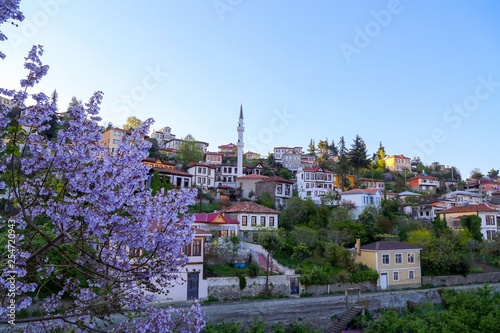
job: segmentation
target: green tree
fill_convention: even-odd
[[[308,146],[308,154],[313,155],[317,154],[316,153],[316,147],[315,142],[312,138]]]
[[[140,119],[134,116],[129,116],[126,121],[127,122],[123,125],[123,129],[128,130],[136,128],[140,126],[141,126],[142,122]]]
[[[192,135],[188,134],[183,140],[179,148],[178,154],[180,162],[187,167],[191,162],[197,163],[203,160],[203,153]]]
[[[339,179],[340,187],[342,191],[349,186],[349,181],[347,177],[350,170],[350,167],[347,149],[345,145],[344,137],[341,137],[339,142],[338,151],[338,159],[334,167],[334,172],[338,175]]]
[[[490,178],[494,179],[498,178],[499,174],[499,169],[496,169],[492,168],[492,170],[491,168],[489,172],[488,170],[487,176]]]
[[[275,209],[275,205],[274,200],[270,194],[270,193],[266,191],[261,194],[257,200],[257,203],[263,206],[273,209]]]
[[[471,232],[474,239],[479,242],[482,242],[483,238],[481,231],[481,219],[476,215],[469,215],[462,218],[461,219],[461,226],[467,229]]]
[[[477,168],[475,168],[471,170],[470,174],[470,178],[475,179],[480,179],[484,177],[484,174]]]
[[[379,147],[376,153],[374,154],[373,159],[373,165],[374,169],[378,170],[383,172],[385,169],[385,156],[386,158],[385,148],[380,141],[379,146]]]
[[[377,225],[377,220],[379,216],[376,208],[372,206],[368,206],[368,207],[364,209],[362,213],[358,217],[358,223],[360,223],[364,229],[365,233],[366,240],[368,243],[376,241],[376,235],[382,233],[382,229]]]
[[[360,177],[360,173],[361,169],[366,168],[370,165],[370,160],[367,155],[367,150],[366,145],[362,138],[358,135],[357,135],[348,153],[348,158],[350,165],[354,168],[356,177],[356,183]]]
[[[283,242],[280,236],[276,230],[272,229],[266,229],[259,232],[258,238],[258,242],[268,253],[267,257],[266,280],[266,294],[269,294],[269,279],[270,269],[272,266],[272,259],[273,255],[283,247]]]
[[[152,174],[150,186],[153,195],[154,195],[162,189],[167,190],[168,190],[172,189],[172,185],[170,182],[170,178],[161,176],[157,171],[154,171],[153,176]]]
[[[290,180],[292,176],[292,174],[289,169],[285,168],[281,168],[278,173],[279,176],[285,179]]]
[[[149,150],[149,157],[153,157],[156,158],[160,156],[159,152],[159,148],[158,141],[156,138],[151,138],[147,139],[151,142],[151,146]]]

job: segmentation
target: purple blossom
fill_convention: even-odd
[[[46,281],[59,285],[59,291],[44,299],[42,317],[61,312],[63,297],[73,303],[64,302],[64,320],[33,320],[25,331],[37,332],[43,329],[86,331],[110,322],[111,315],[132,311],[137,317],[145,313],[150,314],[147,320],[124,321],[120,326],[122,331],[150,332],[199,332],[204,324],[199,304],[172,315],[177,310],[152,308],[148,305],[155,300],[154,285],[170,286],[188,260],[181,249],[193,239],[192,217],[180,218],[195,198],[195,190],[188,189],[159,192],[154,196],[145,186],[148,169],[142,162],[150,145],[144,138],[153,120],[148,120],[125,137],[114,154],[101,144],[99,109],[103,96],[103,92],[96,92],[85,105],[75,105],[68,113],[67,126],[58,132],[57,141],[49,141],[37,133],[56,111],[47,96],[41,93],[31,95],[36,104],[26,107],[28,96],[26,89],[38,83],[49,68],[41,63],[42,48],[34,46],[24,64],[29,72],[19,91],[0,90],[12,98],[26,116],[8,120],[9,110],[1,108],[0,136],[4,136],[9,144],[0,146],[0,164],[15,176],[6,180],[2,193],[12,204],[8,214],[16,223],[17,238],[16,265],[16,298],[23,301],[19,305],[26,307],[32,301],[28,293],[40,291]],[[60,255],[62,260],[88,282],[86,286],[53,263],[47,255],[50,250]],[[32,129],[8,131],[7,125],[16,121]],[[6,268],[0,278],[0,299],[8,283]],[[0,320],[6,320],[6,303],[0,303]],[[137,257],[131,255],[132,249],[141,249],[145,255]],[[37,238],[42,244],[35,248],[30,240]]]

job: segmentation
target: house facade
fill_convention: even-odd
[[[407,185],[414,191],[421,192],[425,192],[431,194],[435,194],[440,185],[439,178],[431,176],[422,175],[418,175],[407,180]]]
[[[239,235],[243,240],[248,239],[252,239],[255,233],[261,228],[277,229],[278,225],[278,219],[280,212],[276,210],[263,206],[251,201],[244,201],[230,207],[223,211],[224,216],[227,216],[239,222]]]
[[[207,189],[212,187],[216,187],[215,180],[215,167],[210,165],[198,163],[192,163],[188,168],[188,173],[193,176],[192,185],[203,189]]]
[[[240,189],[241,197],[246,199],[255,200],[256,188],[256,183],[257,183],[269,177],[257,174],[249,174],[251,175],[246,175],[239,177],[236,178],[236,186]],[[253,193],[253,196],[250,196],[250,193]]]
[[[478,204],[483,202],[483,195],[476,193],[469,192],[465,191],[455,191],[444,194],[446,195],[443,196],[447,199],[455,201],[457,205],[461,205]]]
[[[237,145],[236,145],[232,143],[228,143],[230,144],[226,144],[218,146],[218,151],[219,153],[223,154],[224,158],[233,158],[237,157],[237,149],[238,149]]]
[[[208,298],[208,281],[203,278],[203,267],[205,242],[207,238],[211,237],[211,233],[201,229],[193,229],[195,234],[194,238],[188,245],[183,248],[183,252],[187,255],[188,261],[186,265],[181,268],[177,278],[172,281],[169,287],[156,286],[163,292],[155,293],[158,302],[174,302],[194,300],[202,300]],[[151,292],[145,291],[146,295]]]
[[[358,180],[361,188],[366,189],[378,189],[382,191],[384,191],[385,188],[385,184],[384,180],[379,179],[365,178],[359,178]]]
[[[361,246],[359,239],[356,244],[355,253],[355,262],[364,264],[378,272],[377,288],[381,290],[409,288],[417,288],[421,286],[421,280],[420,247],[411,245],[403,242],[383,241],[368,244]]]
[[[298,195],[302,199],[311,199],[317,204],[321,204],[321,198],[329,192],[338,189],[335,185],[335,175],[329,170],[318,167],[299,169],[296,175]]]
[[[182,139],[180,139],[175,138],[165,142],[163,147],[162,148],[179,150],[184,142],[186,141]],[[206,153],[208,149],[209,144],[207,142],[199,141],[193,141],[196,146],[204,153]]]
[[[386,156],[385,161],[385,165],[389,170],[398,172],[402,172],[405,170],[411,171],[411,158],[405,157],[404,155],[400,154],[398,155],[392,155]]]
[[[442,211],[438,214],[440,218],[444,218],[451,229],[458,230],[461,226],[461,218],[470,215],[477,215],[481,220],[481,232],[485,240],[492,240],[496,238],[499,232],[498,225],[498,211],[485,203],[480,204],[460,206],[456,206]]]
[[[221,212],[215,212],[211,213],[193,213],[194,219],[193,227],[199,229],[205,230],[211,233],[212,237],[216,238],[225,237],[230,237],[238,234],[239,228],[239,222],[233,219],[228,216],[224,216]]]
[[[102,134],[101,144],[105,145],[110,151],[113,155],[118,149],[118,144],[122,141],[124,136],[126,135],[127,131],[123,129],[115,127],[104,131]]]
[[[208,152],[206,153],[205,154],[205,162],[210,164],[213,165],[221,165],[223,161],[223,154],[215,152]]]
[[[375,207],[377,210],[380,206],[382,197],[382,192],[377,189],[354,189],[350,190],[341,192],[341,201],[349,201],[354,203],[355,207],[352,211],[355,219],[369,206]]]
[[[236,188],[237,166],[238,165],[228,164],[224,164],[222,165],[218,165],[215,170],[215,178],[216,186],[221,187],[221,186],[225,186],[233,188]]]
[[[274,176],[263,179],[255,184],[255,189],[256,197],[259,198],[263,193],[268,192],[274,200],[275,206],[277,208],[283,206],[286,200],[292,198],[293,192],[293,181],[288,180],[278,176]]]

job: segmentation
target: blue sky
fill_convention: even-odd
[[[33,43],[45,46],[44,62],[50,65],[49,73],[38,89],[50,94],[56,88],[60,96],[59,107],[65,109],[73,95],[85,102],[97,89],[105,92],[101,113],[104,120],[121,127],[128,116],[155,119],[154,129],[170,126],[178,138],[191,133],[196,139],[210,143],[209,150],[216,151],[219,145],[237,141],[236,129],[240,104],[242,102],[245,119],[245,151],[256,151],[265,156],[276,146],[308,146],[311,139],[338,140],[343,135],[349,147],[357,134],[363,138],[371,155],[382,142],[388,154],[403,154],[409,157],[419,156],[427,165],[433,162],[456,166],[466,179],[472,168],[479,168],[483,173],[500,167],[498,152],[498,127],[500,123],[500,20],[500,3],[496,1],[325,1],[251,1],[247,0],[129,1],[23,0],[20,5],[27,19],[18,26],[1,26],[10,39],[0,45],[8,59],[0,61],[0,82],[3,87],[15,88],[23,74],[22,61]]]

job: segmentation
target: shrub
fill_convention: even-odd
[[[239,284],[240,290],[243,290],[246,286],[246,277],[242,274],[240,275],[239,276]]]
[[[307,286],[314,285],[324,285],[328,284],[332,282],[332,278],[331,277],[328,273],[325,268],[317,266],[314,266],[313,268],[307,271],[306,271],[301,275],[300,280],[301,283]]]
[[[253,262],[249,264],[248,269],[248,275],[253,278],[257,277],[259,275],[260,269],[259,265]]]

